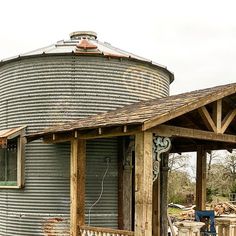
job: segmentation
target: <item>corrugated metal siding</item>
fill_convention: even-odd
[[[106,158],[108,157],[112,160],[108,165],[108,171],[106,176],[104,180],[104,187],[102,196],[99,202],[91,209],[90,214],[90,225],[95,226],[101,226],[115,228],[119,227],[118,226],[118,162],[117,155],[118,152],[117,139],[102,139],[98,140],[90,141],[87,144],[87,149],[86,188],[86,223],[89,224],[89,210],[93,204],[97,201],[102,189],[102,179],[107,168]]]
[[[68,225],[70,200],[69,176],[70,164],[70,148],[68,144],[45,145],[38,141],[27,145],[26,151],[25,172],[25,188],[18,190],[0,190],[0,235],[9,236],[17,235],[21,236],[30,235],[45,235],[44,231],[48,223],[49,223],[54,219],[55,222],[51,223],[51,226],[56,228],[61,233],[68,229]],[[59,236],[63,234],[55,234]],[[55,219],[59,221],[57,223]]]
[[[43,57],[31,59],[23,59],[17,62],[13,62],[0,68],[0,80],[1,84],[0,93],[0,104],[1,110],[0,114],[1,126],[6,127],[20,123],[28,124],[30,131],[38,130],[56,123],[63,122],[80,117],[84,117],[93,114],[117,108],[135,102],[168,95],[169,91],[169,77],[162,72],[130,61],[109,60],[102,58],[68,57]]]
[[[129,61],[121,61],[114,59],[108,60],[104,58],[61,56],[55,57],[43,57],[19,60],[0,67],[0,129],[4,129],[24,125],[28,125],[27,132],[38,131],[46,127],[78,118],[113,109],[138,101],[168,95],[169,89],[169,79],[168,75],[141,64]],[[68,145],[46,145],[39,141],[26,145],[26,185],[24,189],[16,190],[8,190],[0,189],[0,236],[23,235],[43,235],[45,224],[53,224],[64,236],[69,218],[69,155],[70,149]],[[106,183],[114,193],[106,195],[108,202],[104,205],[104,209],[113,209],[113,213],[104,212],[104,216],[100,215],[93,220],[92,224],[116,227],[117,221],[117,204],[114,200],[117,194],[113,188],[117,185],[114,178],[109,178]],[[113,144],[109,143],[108,147],[98,153],[110,151]],[[105,215],[113,214],[109,219],[109,223]],[[100,189],[94,187],[95,194]],[[87,200],[87,205],[92,200]]]

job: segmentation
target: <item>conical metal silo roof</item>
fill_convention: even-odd
[[[97,34],[92,31],[77,31],[70,34],[70,40],[61,40],[54,44],[41,48],[9,58],[1,60],[0,65],[6,63],[10,61],[15,60],[26,57],[30,57],[51,55],[55,55],[74,54],[80,56],[98,56],[124,59],[141,61],[152,65],[164,70],[169,73],[171,83],[174,79],[174,75],[164,66],[147,59],[134,54],[115,47],[110,44],[106,42],[102,42],[97,39]]]

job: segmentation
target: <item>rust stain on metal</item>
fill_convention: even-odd
[[[63,221],[63,219],[61,218],[51,218],[47,220],[43,225],[43,231],[45,235],[46,236],[57,236],[57,233],[59,232],[54,232],[58,230],[55,230],[55,227],[58,223]]]
[[[86,39],[82,39],[79,44],[76,45],[76,49],[85,49],[83,50],[92,49],[97,49],[97,46],[93,44]]]

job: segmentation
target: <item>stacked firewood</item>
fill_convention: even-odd
[[[212,209],[214,209],[216,215],[219,216],[223,214],[236,214],[236,206],[230,203],[226,202],[222,203],[218,203],[212,206]]]

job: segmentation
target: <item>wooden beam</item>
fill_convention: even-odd
[[[221,133],[224,133],[225,131],[233,120],[235,118],[236,114],[236,109],[234,109],[228,113],[225,117],[222,122]]]
[[[77,209],[78,209],[77,215],[78,221],[78,226],[84,225],[85,223],[85,189],[86,171],[86,141],[84,140],[78,140],[78,201],[77,199],[78,203]]]
[[[198,144],[178,144],[180,143],[174,144],[172,141],[172,147],[170,151],[170,153],[188,152],[193,152],[198,150]],[[212,142],[212,144],[201,144],[204,148],[204,149],[208,151],[209,150],[227,150],[234,149],[236,148],[236,144],[232,143],[216,143]]]
[[[152,192],[153,188],[152,181],[152,147],[153,137],[152,133],[148,132],[144,132],[136,134],[135,139],[135,236],[152,236]]]
[[[126,128],[125,133],[123,126],[121,126],[117,127],[103,128],[102,133],[99,135],[95,129],[95,131],[93,130],[88,132],[83,133],[83,131],[81,131],[78,133],[78,137],[81,139],[86,139],[86,140],[90,139],[101,138],[107,138],[121,136],[128,136],[133,135],[141,131],[141,126],[129,127]]]
[[[154,182],[153,183],[153,216],[152,220],[153,220],[152,226],[153,228],[152,233],[153,231],[153,236],[161,236],[160,229],[161,216],[160,209],[161,202],[160,199],[160,178],[156,178],[158,179]]]
[[[43,141],[46,143],[59,143],[66,142],[70,141],[76,137],[76,138],[88,140],[90,139],[101,138],[106,138],[122,136],[128,136],[133,135],[141,131],[141,126],[134,125],[132,126],[126,126],[110,127],[102,128],[104,129],[98,128],[86,130],[80,130],[70,131],[60,132],[52,134],[47,134],[43,137]]]
[[[79,229],[78,227],[85,224],[85,171],[86,145],[85,140],[72,139],[71,144],[71,162],[70,185],[70,196],[71,200],[70,207],[70,235],[73,236],[77,236],[79,233]]]
[[[236,143],[236,135],[220,134],[214,133],[209,131],[205,131],[194,129],[185,128],[181,127],[165,125],[160,125],[156,127],[149,130],[153,132],[154,133],[156,133],[161,136],[172,137],[181,137],[198,139],[205,140],[218,141],[223,142]]]
[[[207,109],[204,105],[202,108],[201,106],[198,110],[198,111],[204,122],[204,123],[208,129],[208,130],[216,132],[217,130],[216,126]]]
[[[216,133],[221,133],[222,116],[222,99],[220,99],[216,101],[213,105],[213,120],[215,124],[216,128]]]
[[[201,147],[200,146],[197,152],[197,161],[196,180],[196,210],[205,210],[206,208],[206,172],[207,158],[206,151]]]
[[[68,132],[64,133],[60,133],[52,134],[48,134],[43,137],[43,142],[46,143],[56,143],[69,142],[74,139],[74,136],[72,132]]]
[[[123,137],[119,137],[121,138],[118,138],[118,228],[119,230],[123,230],[124,228],[124,213],[123,215],[124,209],[124,203],[123,199],[124,187],[123,178],[124,172],[123,163],[124,157],[125,141]]]
[[[168,205],[168,174],[169,166],[168,168],[169,153],[163,153],[161,156],[160,176],[160,186],[161,190],[160,195],[160,199],[161,205],[160,203],[161,210],[160,208],[161,220],[161,235],[168,235],[168,219],[167,215]]]
[[[17,139],[17,146],[19,146],[19,148],[17,150],[17,157],[18,155],[17,162],[17,186],[20,188],[24,187],[25,183],[25,139],[23,137],[25,133],[25,130],[23,130],[22,129],[21,134]]]
[[[133,176],[133,167],[132,163],[133,163],[134,142],[134,141],[129,138],[125,138],[125,142],[123,156],[122,169],[123,167],[123,180],[122,178],[123,184],[123,222],[124,230],[133,230],[133,180],[132,182]]]

